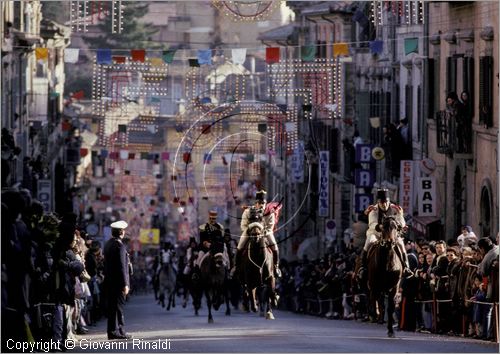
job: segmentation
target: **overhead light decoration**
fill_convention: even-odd
[[[70,3],[70,18],[71,30],[75,32],[87,32],[87,25],[89,13],[88,12],[88,0],[72,0]]]
[[[225,15],[235,22],[248,22],[265,21],[280,4],[282,0],[267,0],[263,1],[255,0],[213,0],[212,2],[213,6],[220,10]]]
[[[111,17],[112,15],[111,23],[112,29],[111,27],[111,32],[114,33],[122,33],[123,29],[123,7],[122,0],[112,0],[111,7]]]

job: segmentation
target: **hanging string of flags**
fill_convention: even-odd
[[[158,65],[171,64],[174,60],[175,55],[180,51],[186,50],[169,49],[160,51],[156,50],[131,49],[128,56],[132,62],[144,62],[148,60],[154,65]],[[303,46],[267,47],[260,48],[265,50],[265,57],[267,65],[277,63],[282,59],[282,53],[284,49],[296,48],[300,50],[299,53],[301,61],[314,61],[317,57],[318,52],[317,47],[325,45],[312,44]],[[374,40],[365,42],[345,42],[332,44],[332,53],[334,58],[339,57],[348,57],[352,54],[351,49],[354,44],[367,43],[371,53],[378,55],[382,54],[384,49],[384,41],[380,40]],[[123,55],[124,49],[115,49],[105,48],[103,49],[93,49],[96,53],[96,62],[100,65],[111,65],[114,63],[125,63],[127,55]],[[212,58],[215,53],[219,53],[221,49],[201,49],[196,51],[196,58],[188,58],[189,66],[196,67],[213,64]],[[419,49],[419,39],[422,37],[403,38],[403,44],[405,56],[411,53],[417,53]],[[231,50],[232,62],[236,64],[243,64],[247,56],[248,48],[235,48]],[[77,63],[79,58],[80,48],[66,48],[64,57],[65,63]],[[49,56],[49,48],[41,47],[35,48],[36,60],[47,61]],[[121,55],[112,55],[117,51],[121,52]]]

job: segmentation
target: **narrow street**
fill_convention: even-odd
[[[419,352],[423,353],[434,352],[498,352],[498,344],[466,338],[441,336],[397,331],[394,339],[387,338],[384,326],[354,321],[332,320],[280,311],[275,312],[276,321],[266,320],[256,314],[246,314],[239,310],[233,311],[231,316],[224,316],[225,306],[214,313],[214,324],[208,324],[206,308],[202,308],[199,317],[195,316],[190,305],[184,310],[177,300],[177,306],[169,312],[156,305],[152,294],[132,297],[126,307],[126,319],[127,329],[135,340],[140,339],[141,343],[169,339],[170,349],[156,351],[189,352],[385,352]],[[133,345],[133,341],[129,340],[125,346],[126,350],[120,349],[109,350],[104,347],[107,343],[119,343],[115,341],[106,341],[106,322],[104,318],[84,336],[77,336],[83,347],[92,345],[92,349],[75,348],[72,352],[156,352],[153,348],[141,350]]]

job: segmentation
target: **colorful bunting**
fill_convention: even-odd
[[[334,43],[333,46],[333,56],[335,57],[343,55],[348,56],[349,54],[349,47],[347,43]]]
[[[78,48],[65,48],[64,53],[64,62],[67,63],[77,63],[79,58],[79,53],[80,49]]]
[[[413,52],[418,53],[418,38],[405,38],[404,41],[404,45],[405,55],[407,55]]]
[[[271,64],[279,62],[280,58],[280,48],[278,47],[269,47],[267,48],[266,49],[266,62],[267,64]]]
[[[379,40],[369,41],[369,46],[371,53],[376,54],[381,54],[383,51],[383,41]]]
[[[197,55],[199,65],[211,65],[212,63],[212,50],[208,49],[209,50],[198,50]]]
[[[189,66],[192,67],[198,67],[200,66],[198,60],[199,59],[194,58],[190,58],[188,59],[189,63]]]
[[[70,99],[80,100],[84,98],[85,96],[84,92],[85,91],[81,90],[79,91],[78,91],[74,93],[70,96],[72,98]]]
[[[175,55],[176,51],[175,49],[168,49],[170,50],[163,51],[162,56],[164,62],[168,64],[172,63]]]
[[[154,57],[150,59],[151,66],[155,67],[159,67],[164,65],[164,62],[162,58]]]
[[[205,153],[204,156],[204,164],[209,164],[211,162],[212,158],[212,154],[208,153]]]
[[[162,152],[161,156],[162,160],[169,160],[170,155],[169,152]]]
[[[36,60],[48,61],[48,48],[36,48],[35,51]]]
[[[126,63],[126,57],[124,56],[113,56],[112,59],[115,63],[119,64],[123,64]]]
[[[129,154],[128,150],[120,150],[120,159],[124,160],[128,159]]]
[[[100,155],[103,159],[104,158],[108,157],[108,150],[104,149],[102,149],[100,153]]]
[[[236,49],[232,49],[232,62],[235,64],[244,64],[245,60],[246,62],[246,57],[247,49],[245,48],[240,48]]]
[[[131,50],[131,53],[132,61],[137,62],[144,62],[145,60],[145,50],[143,49],[137,49],[135,50]]]
[[[307,61],[305,62],[314,61],[316,54],[316,46],[312,45],[308,45],[310,46],[302,46],[301,49],[301,57],[302,61]]]
[[[96,58],[97,64],[104,65],[111,65],[112,63],[112,58],[111,49],[98,49],[96,54]]]

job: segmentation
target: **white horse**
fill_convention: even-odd
[[[167,311],[169,311],[171,306],[175,308],[175,303],[176,281],[177,273],[174,267],[173,262],[173,258],[172,251],[168,250],[162,254],[161,261],[161,266],[159,274],[159,301],[164,308],[165,306],[165,299],[168,298]]]

